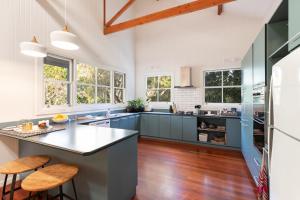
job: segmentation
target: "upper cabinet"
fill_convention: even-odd
[[[253,86],[261,85],[265,85],[265,73],[266,59],[266,55],[265,50],[266,50],[265,46],[266,42],[265,37],[266,39],[265,33],[266,35],[265,27],[263,27],[263,28],[257,37],[253,45]]]
[[[289,0],[288,4],[289,4],[288,14],[289,20],[289,24],[288,22],[289,28],[289,41],[290,39],[289,46],[289,50],[293,50],[296,47],[300,45],[300,11],[300,0]]]
[[[252,66],[253,56],[253,52],[252,45],[246,54],[242,62],[242,86],[245,88],[250,86],[251,88],[252,86],[252,79],[253,81],[252,72]]]

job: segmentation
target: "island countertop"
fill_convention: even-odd
[[[93,154],[106,148],[133,136],[137,135],[138,131],[131,130],[117,129],[101,127],[82,125],[80,125],[75,122],[71,122],[65,125],[66,129],[62,130],[39,135],[26,138],[20,137],[15,136],[4,133],[0,131],[0,135],[2,135],[14,138],[47,146],[67,151],[86,156]]]

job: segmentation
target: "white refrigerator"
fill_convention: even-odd
[[[270,91],[269,134],[269,162],[270,194],[270,200],[300,200],[300,47],[273,66]]]

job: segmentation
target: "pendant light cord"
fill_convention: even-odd
[[[65,26],[67,26],[67,0],[65,0],[65,10],[64,14],[65,22]]]

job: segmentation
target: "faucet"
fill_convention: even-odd
[[[106,112],[106,118],[109,118],[111,114],[110,108],[108,108]]]

